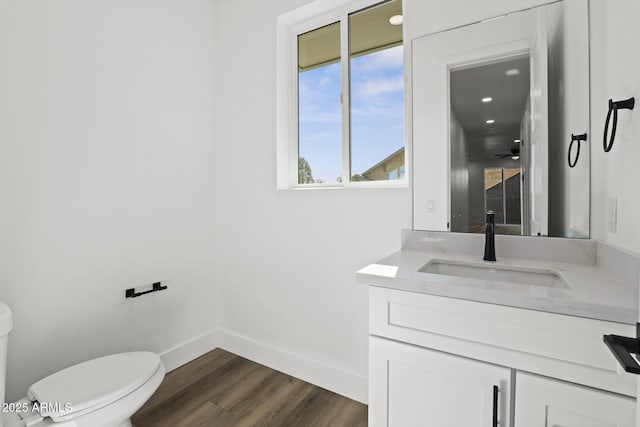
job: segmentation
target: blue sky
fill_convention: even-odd
[[[393,48],[354,58],[351,63],[351,128],[352,174],[363,172],[403,146],[404,142],[403,69],[403,55],[402,46]],[[299,155],[307,160],[311,166],[314,178],[319,179],[327,183],[334,183],[341,174],[341,144],[340,63],[330,65],[299,73]]]

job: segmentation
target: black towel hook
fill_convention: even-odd
[[[609,108],[608,113],[606,118],[603,141],[603,147],[605,152],[609,152],[612,148],[615,138],[617,126],[617,113],[619,109],[626,109],[633,110],[635,103],[635,97],[630,98],[625,100],[615,102],[611,99],[609,99]],[[608,142],[609,125],[612,113],[613,113],[613,121],[612,125],[611,134]]]
[[[587,133],[582,134],[578,135],[571,134],[571,140],[570,145],[568,151],[568,157],[567,155],[569,167],[571,168],[575,167],[577,163],[579,158],[580,152],[581,141],[587,141]],[[571,153],[573,146],[577,141],[577,146],[575,158],[573,162],[571,160]]]

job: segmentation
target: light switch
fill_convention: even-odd
[[[431,200],[427,200],[427,212],[434,212],[435,210],[435,200],[429,199]]]

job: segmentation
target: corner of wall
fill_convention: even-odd
[[[219,338],[216,330],[210,330],[191,339],[177,345],[161,353],[160,357],[164,365],[167,372],[171,371],[189,362],[218,347]]]

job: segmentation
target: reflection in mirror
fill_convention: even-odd
[[[530,92],[529,57],[526,53],[469,65],[459,65],[450,69],[450,93],[451,201],[451,231],[464,232],[484,232],[485,211],[491,210],[495,212],[496,232],[500,234],[523,234],[523,200],[521,167],[526,163],[526,154],[521,152],[521,146],[529,138],[522,134],[522,123],[530,120],[530,110],[527,106]]]
[[[590,141],[582,145],[580,161],[574,169],[567,164],[567,154],[572,134],[582,134],[589,129],[589,20],[587,3],[582,0],[565,0],[415,39],[412,44],[414,159],[414,229],[449,230],[456,232],[483,232],[485,227],[485,211],[496,211],[496,232],[504,234],[589,238],[590,180]]]

